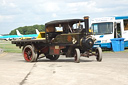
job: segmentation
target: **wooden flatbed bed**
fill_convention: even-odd
[[[22,46],[26,44],[41,44],[39,43],[45,44],[46,42],[46,40],[44,39],[32,39],[28,40],[18,40],[12,41],[12,44],[16,44],[16,46]]]

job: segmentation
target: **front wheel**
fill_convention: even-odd
[[[37,59],[37,52],[35,52],[34,47],[35,46],[29,45],[28,45],[24,47],[22,51],[24,59],[28,62],[35,62]]]
[[[80,50],[77,48],[76,48],[74,53],[75,63],[79,63],[80,61]]]
[[[57,60],[59,57],[59,55],[48,55],[45,57],[51,60]]]
[[[96,60],[100,62],[102,61],[102,49],[99,47],[97,47],[96,50]]]

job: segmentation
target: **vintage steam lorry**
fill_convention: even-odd
[[[83,57],[96,56],[97,61],[102,61],[102,49],[99,47],[95,49],[95,52],[92,52],[92,48],[95,40],[91,35],[91,34],[89,31],[89,17],[87,16],[88,17],[84,17],[84,19],[76,19],[58,20],[52,21],[45,24],[45,32],[42,32],[40,36],[40,39],[36,39],[22,40],[18,40],[12,41],[12,44],[15,44],[21,48],[22,48],[22,51],[24,59],[29,62],[36,62],[40,55],[40,54],[44,54],[46,58],[50,59],[51,60],[57,60],[60,56],[61,55],[66,55],[66,57],[74,57],[74,61],[77,63],[81,62],[80,61],[80,57],[83,56]]]

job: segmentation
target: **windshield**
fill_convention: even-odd
[[[96,35],[110,34],[114,33],[113,32],[113,23],[112,22],[108,22],[106,23],[98,23],[92,24],[91,30],[92,29],[93,30],[93,34]]]
[[[81,22],[73,24],[73,29],[81,29],[85,28],[84,23],[85,22]]]

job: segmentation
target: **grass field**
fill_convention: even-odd
[[[11,41],[6,41],[0,40],[0,48],[3,49],[4,52],[15,53],[21,53],[23,51],[20,49],[19,48],[18,46],[17,48],[15,44],[11,44]],[[111,50],[103,50],[103,52],[114,52]],[[120,51],[123,52],[128,52],[128,48],[127,47],[124,51]]]
[[[0,40],[0,48],[3,49],[4,52],[15,53],[21,53],[23,51],[17,47],[16,46],[15,44],[11,44],[11,41],[6,41]]]

